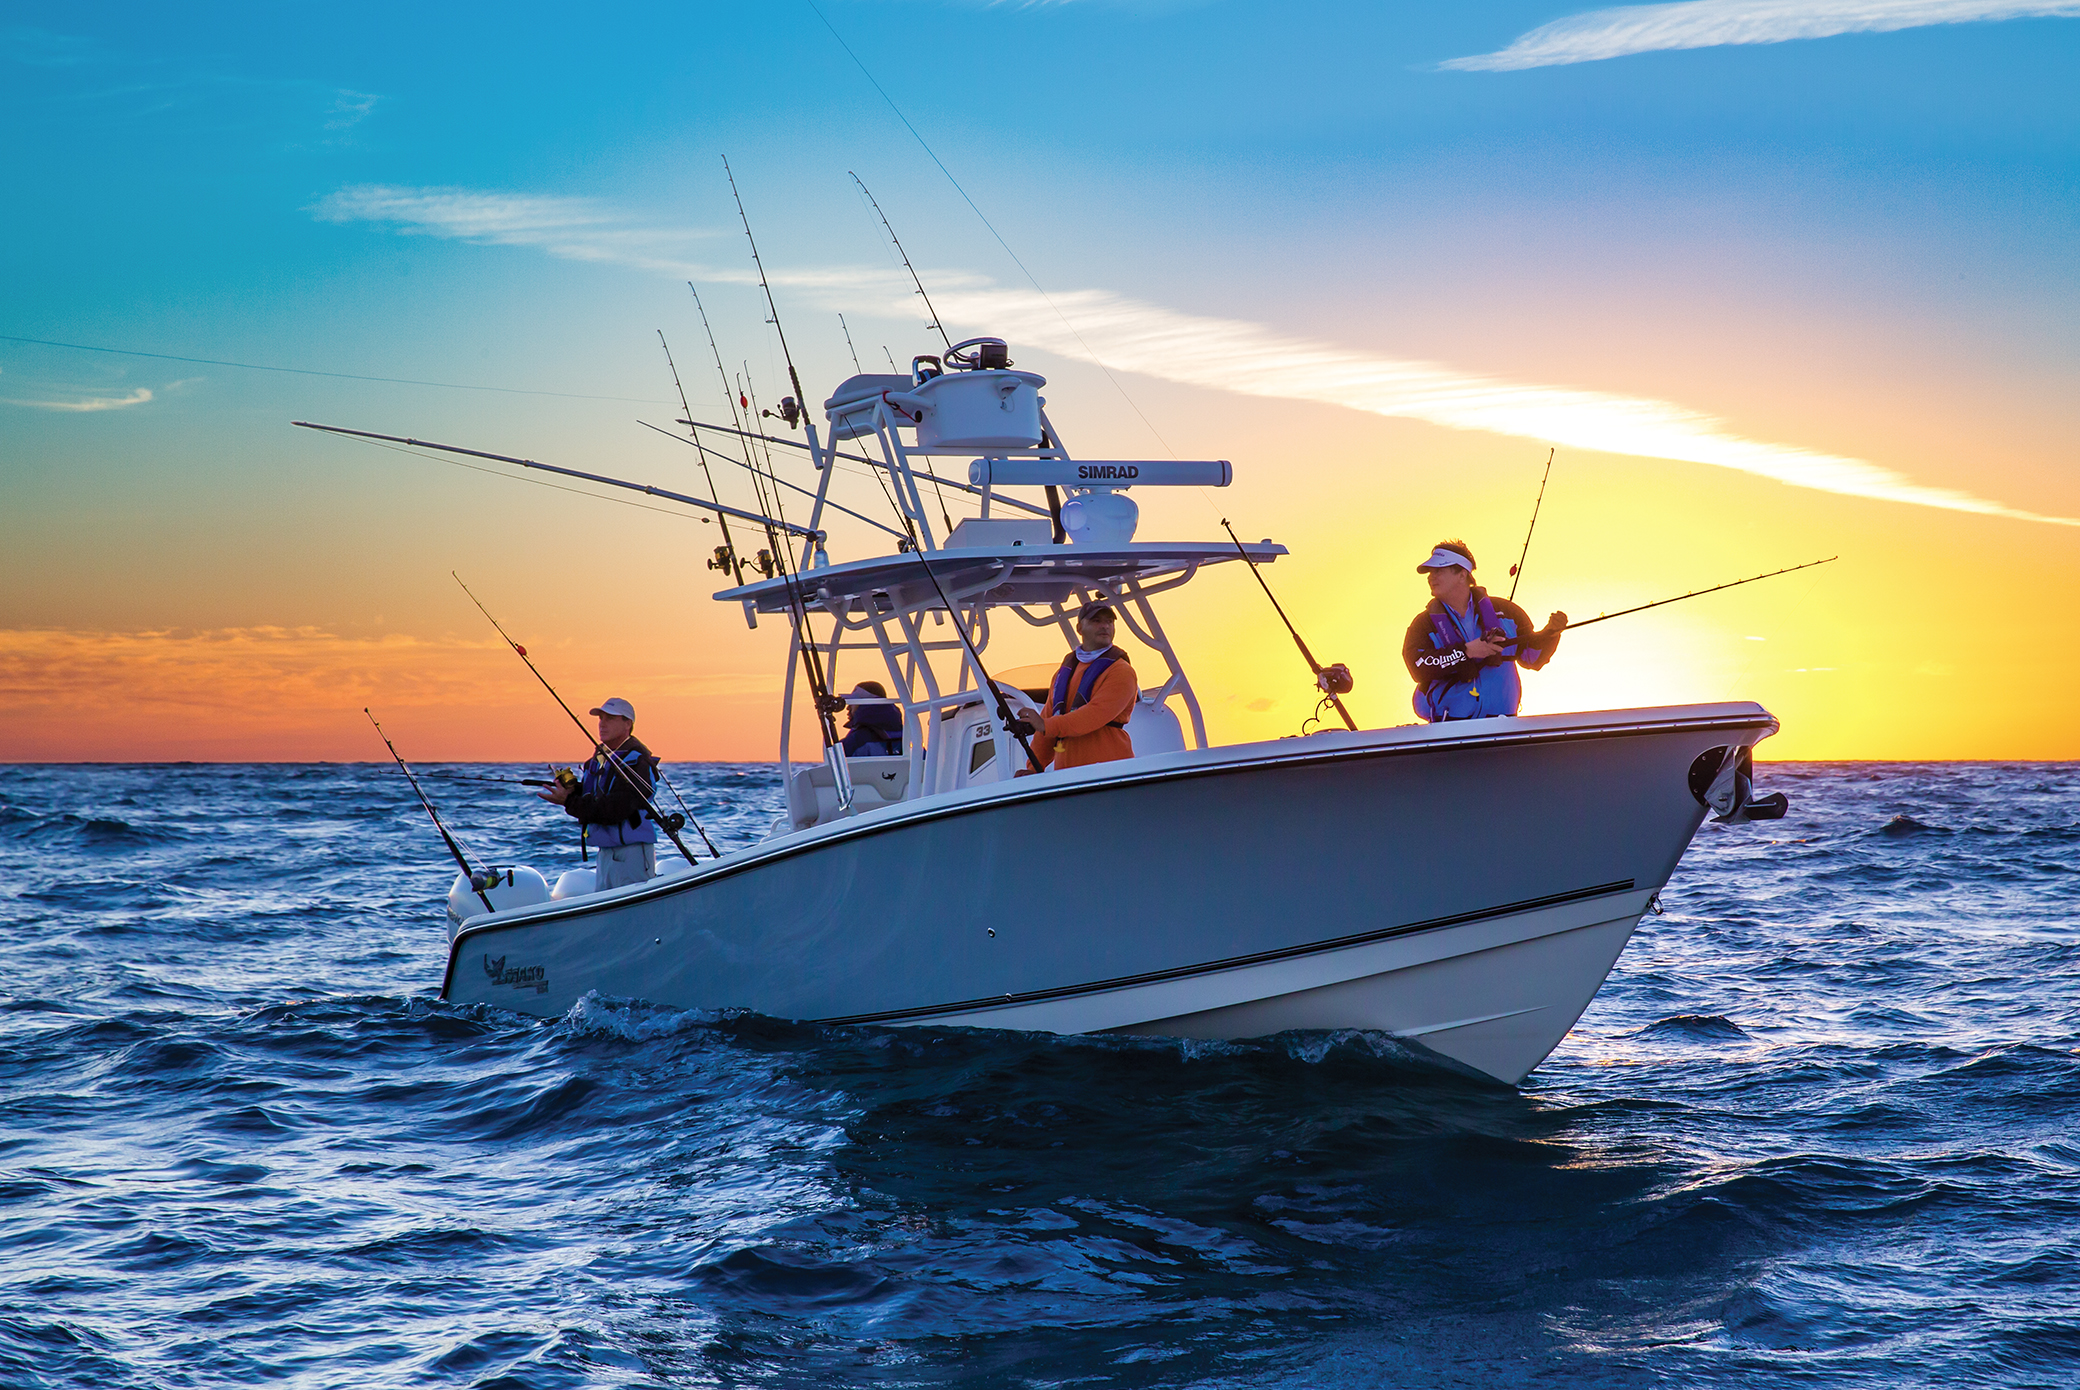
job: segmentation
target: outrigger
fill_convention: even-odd
[[[494,888],[488,913],[460,879],[443,997],[556,1017],[589,992],[830,1023],[939,1025],[1236,1039],[1288,1030],[1379,1029],[1512,1085],[1552,1052],[1591,1000],[1707,814],[1740,820],[1750,807],[1750,749],[1778,725],[1758,704],[1724,703],[1351,730],[1224,746],[1209,744],[1200,696],[1159,617],[1160,601],[1222,563],[1272,564],[1287,551],[1271,541],[1139,541],[1132,487],[1228,484],[1228,461],[1088,460],[1072,455],[1045,406],[1043,376],[1013,367],[1004,341],[983,337],[914,360],[910,374],[854,374],[831,394],[802,444],[820,475],[808,523],[790,528],[789,565],[713,594],[751,624],[784,614],[791,635],[778,724],[786,812],[759,844],[672,867],[645,884],[593,893],[575,870],[556,888]],[[1069,634],[1073,614],[1092,601],[1110,602],[1153,661],[1128,724],[1132,759],[1029,776],[998,697],[1037,702],[1044,677],[984,671],[994,628],[1013,623]],[[840,461],[878,469],[895,497],[906,535],[896,552],[833,564],[821,528]],[[858,665],[885,685],[905,724],[901,756],[847,758],[829,731],[839,674]],[[793,758],[797,675],[820,695],[824,757],[806,765]],[[932,480],[979,498],[979,511],[940,536],[923,497]]]

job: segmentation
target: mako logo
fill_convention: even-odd
[[[1137,466],[1129,464],[1097,464],[1093,465],[1078,465],[1078,481],[1095,482],[1106,482],[1110,481],[1129,482],[1138,479],[1140,470]]]
[[[490,958],[487,953],[483,957],[483,967],[492,986],[507,986],[519,989],[533,988],[536,993],[547,993],[546,967],[534,966],[507,968],[505,956]]]

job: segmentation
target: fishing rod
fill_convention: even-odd
[[[1521,576],[1521,572],[1542,507],[1542,501],[1556,450],[1549,446],[1549,455],[1535,504],[1534,511],[1520,555],[1519,562],[1510,569],[1512,584],[1508,598],[1513,601],[1516,588]]]
[[[1228,521],[1222,517],[1221,524],[1226,529],[1240,556],[1245,562],[1291,634],[1302,656],[1315,675],[1317,687],[1337,711],[1350,731],[1357,732],[1358,727],[1339,697],[1355,687],[1347,667],[1340,664],[1326,668],[1317,661],[1263,578],[1257,564],[1248,554]]]
[[[507,463],[626,489],[770,527],[778,525],[791,534],[819,542],[828,539],[824,532],[789,524],[760,514],[730,507],[660,488],[536,461],[417,439],[293,420],[294,426],[341,435],[402,444]]]
[[[853,343],[843,314],[839,312],[838,317],[848,346],[848,350],[855,364],[855,372],[863,374],[863,368],[858,358],[856,348]]]
[[[725,170],[746,234],[761,287],[767,301],[770,315],[768,322],[775,328],[794,393],[793,397],[783,397],[779,404],[779,414],[790,429],[798,427],[806,412],[806,398],[784,334],[784,329],[748,220],[748,215],[727,159],[723,156]],[[887,500],[902,522],[913,549],[919,547],[908,515],[889,493],[886,484],[880,484]],[[772,472],[770,456],[768,451],[768,472]],[[758,411],[761,416],[771,412]]]
[[[691,817],[675,813],[670,816],[662,812],[625,764],[586,729],[584,724],[535,666],[524,647],[511,637],[456,573],[450,574],[498,632],[592,745],[596,753],[636,797],[643,809],[667,835],[689,864],[698,862],[695,856],[676,833]],[[693,823],[712,854],[719,859],[720,853],[695,819]]]
[[[768,303],[770,317],[768,321],[775,327],[795,394],[781,402],[782,415],[790,428],[795,428],[802,415],[805,395],[789,351],[775,302],[748,221],[748,217],[726,156],[721,159],[747,236],[761,288]]]
[[[911,275],[916,292],[924,301],[931,316],[931,321],[927,326],[939,332],[946,348],[949,352],[953,345],[911,261],[877,201],[856,172],[849,172],[881,221],[901,259],[904,267]]]
[[[923,286],[920,277],[880,206],[856,172],[848,171],[860,188],[887,231],[905,269],[910,273],[916,293],[925,301],[932,320],[926,326],[939,332],[947,352],[951,354],[953,346],[942,321]],[[940,488],[940,483],[934,464],[927,457],[926,464],[927,472],[934,484],[935,494],[941,506],[942,520],[949,536],[954,528]],[[895,370],[891,355],[891,369]]]
[[[1013,716],[997,682],[989,676],[976,648],[968,635],[965,622],[946,594],[928,560],[920,553],[917,558],[950,616],[976,670],[994,698],[997,712],[1005,730],[1011,734],[1025,753],[1034,773],[1046,770],[1028,742],[1028,733],[1036,732],[1030,724]]]
[[[485,882],[470,865],[458,843],[421,787],[416,778],[368,707],[364,707],[364,712],[386,745],[437,829],[447,848],[458,864],[476,894],[490,913],[497,910],[488,897]]]
[[[728,571],[737,585],[742,583],[741,566],[725,517],[719,517],[723,544],[707,564],[708,569]],[[719,494],[708,466],[705,448],[701,445],[697,430],[689,423],[689,432],[713,500],[719,505]],[[666,356],[676,389],[688,418],[692,413],[664,333],[659,329],[660,342]]]
[[[786,549],[768,525],[769,555],[777,560],[789,600],[789,614],[794,638],[817,711],[819,730],[824,740],[826,760],[831,766],[835,782],[841,770],[830,751],[840,745],[830,695],[824,680],[820,659],[808,621],[805,601],[786,563]],[[738,394],[732,390],[727,370],[720,356],[719,346],[696,286],[689,279],[688,284],[707,335],[720,382],[737,428],[726,432],[738,435],[746,466],[757,480],[761,475],[751,460],[752,452],[746,440],[752,437],[743,427]],[[841,782],[841,789],[850,783]]]
[[[1831,562],[1840,558],[1836,556],[1782,569],[1670,598],[1606,614],[1577,623],[1569,623],[1563,631],[1571,631],[1615,618],[1695,597]]]
[[[847,507],[826,498],[824,503],[827,507],[858,519],[891,535],[901,538],[903,533]],[[638,420],[639,424],[652,429],[677,443],[698,445],[697,440],[691,441],[646,421]],[[768,480],[813,499],[816,494],[811,490],[775,477]],[[723,461],[741,467],[750,467],[737,460],[724,457]]]

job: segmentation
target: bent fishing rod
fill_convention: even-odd
[[[1035,773],[1046,770],[1028,742],[1028,734],[1037,730],[1023,720],[1014,717],[998,684],[988,673],[975,646],[968,636],[962,616],[950,600],[927,559],[920,552],[916,557],[948,612],[976,670],[994,698],[997,713],[1005,729],[1018,743]]]
[[[511,637],[456,573],[450,572],[458,584],[581,732],[604,762],[636,797],[642,808],[665,833],[689,864],[697,862],[696,856],[688,849],[677,833],[679,828],[690,821],[694,825],[710,852],[717,858],[722,857],[697,820],[689,815],[663,813],[624,763],[593,735],[536,667],[524,647]]]
[[[1513,579],[1508,599],[1513,601],[1521,573],[1542,507],[1543,495],[1547,485],[1556,449],[1549,446],[1549,456],[1544,472],[1525,540],[1517,564],[1512,566],[1509,572]]]
[[[1569,623],[1562,631],[1571,631],[1601,622],[1734,587],[1828,563],[1841,558],[1836,556],[1782,569],[1670,598],[1640,605],[1576,623]]]
[[[458,843],[421,787],[416,778],[368,707],[364,707],[364,712],[389,750],[434,824],[447,848],[461,868],[471,887],[489,912],[497,911],[486,893],[487,884],[470,865]]]
[[[339,435],[401,444],[512,464],[531,469],[550,472],[637,492],[769,527],[778,526],[789,533],[821,544],[828,539],[826,533],[806,527],[797,526],[762,515],[645,484],[637,483],[536,461],[418,439],[293,420],[295,426]]]
[[[1358,726],[1340,699],[1340,695],[1355,687],[1346,667],[1325,668],[1317,661],[1263,578],[1257,564],[1249,555],[1226,518],[1222,518],[1221,523],[1231,537],[1239,556],[1243,559],[1286,626],[1304,659],[1316,677],[1316,685],[1337,711],[1350,731],[1358,732]]]

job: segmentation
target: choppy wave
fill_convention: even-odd
[[[1783,822],[1706,829],[1576,1032],[1521,1091],[1472,1080],[1417,1047],[1371,1033],[1295,1034],[1231,1043],[814,1025],[589,996],[552,1022],[439,1002],[447,864],[409,794],[381,767],[11,769],[0,819],[0,1385],[940,1386],[2065,1385],[2080,1381],[2080,1007],[2080,792],[2071,766],[1766,767],[1794,808]],[[466,841],[489,858],[557,865],[574,847],[500,767],[450,767],[428,778]],[[771,769],[684,768],[678,786],[718,841],[749,843],[776,814]]]

